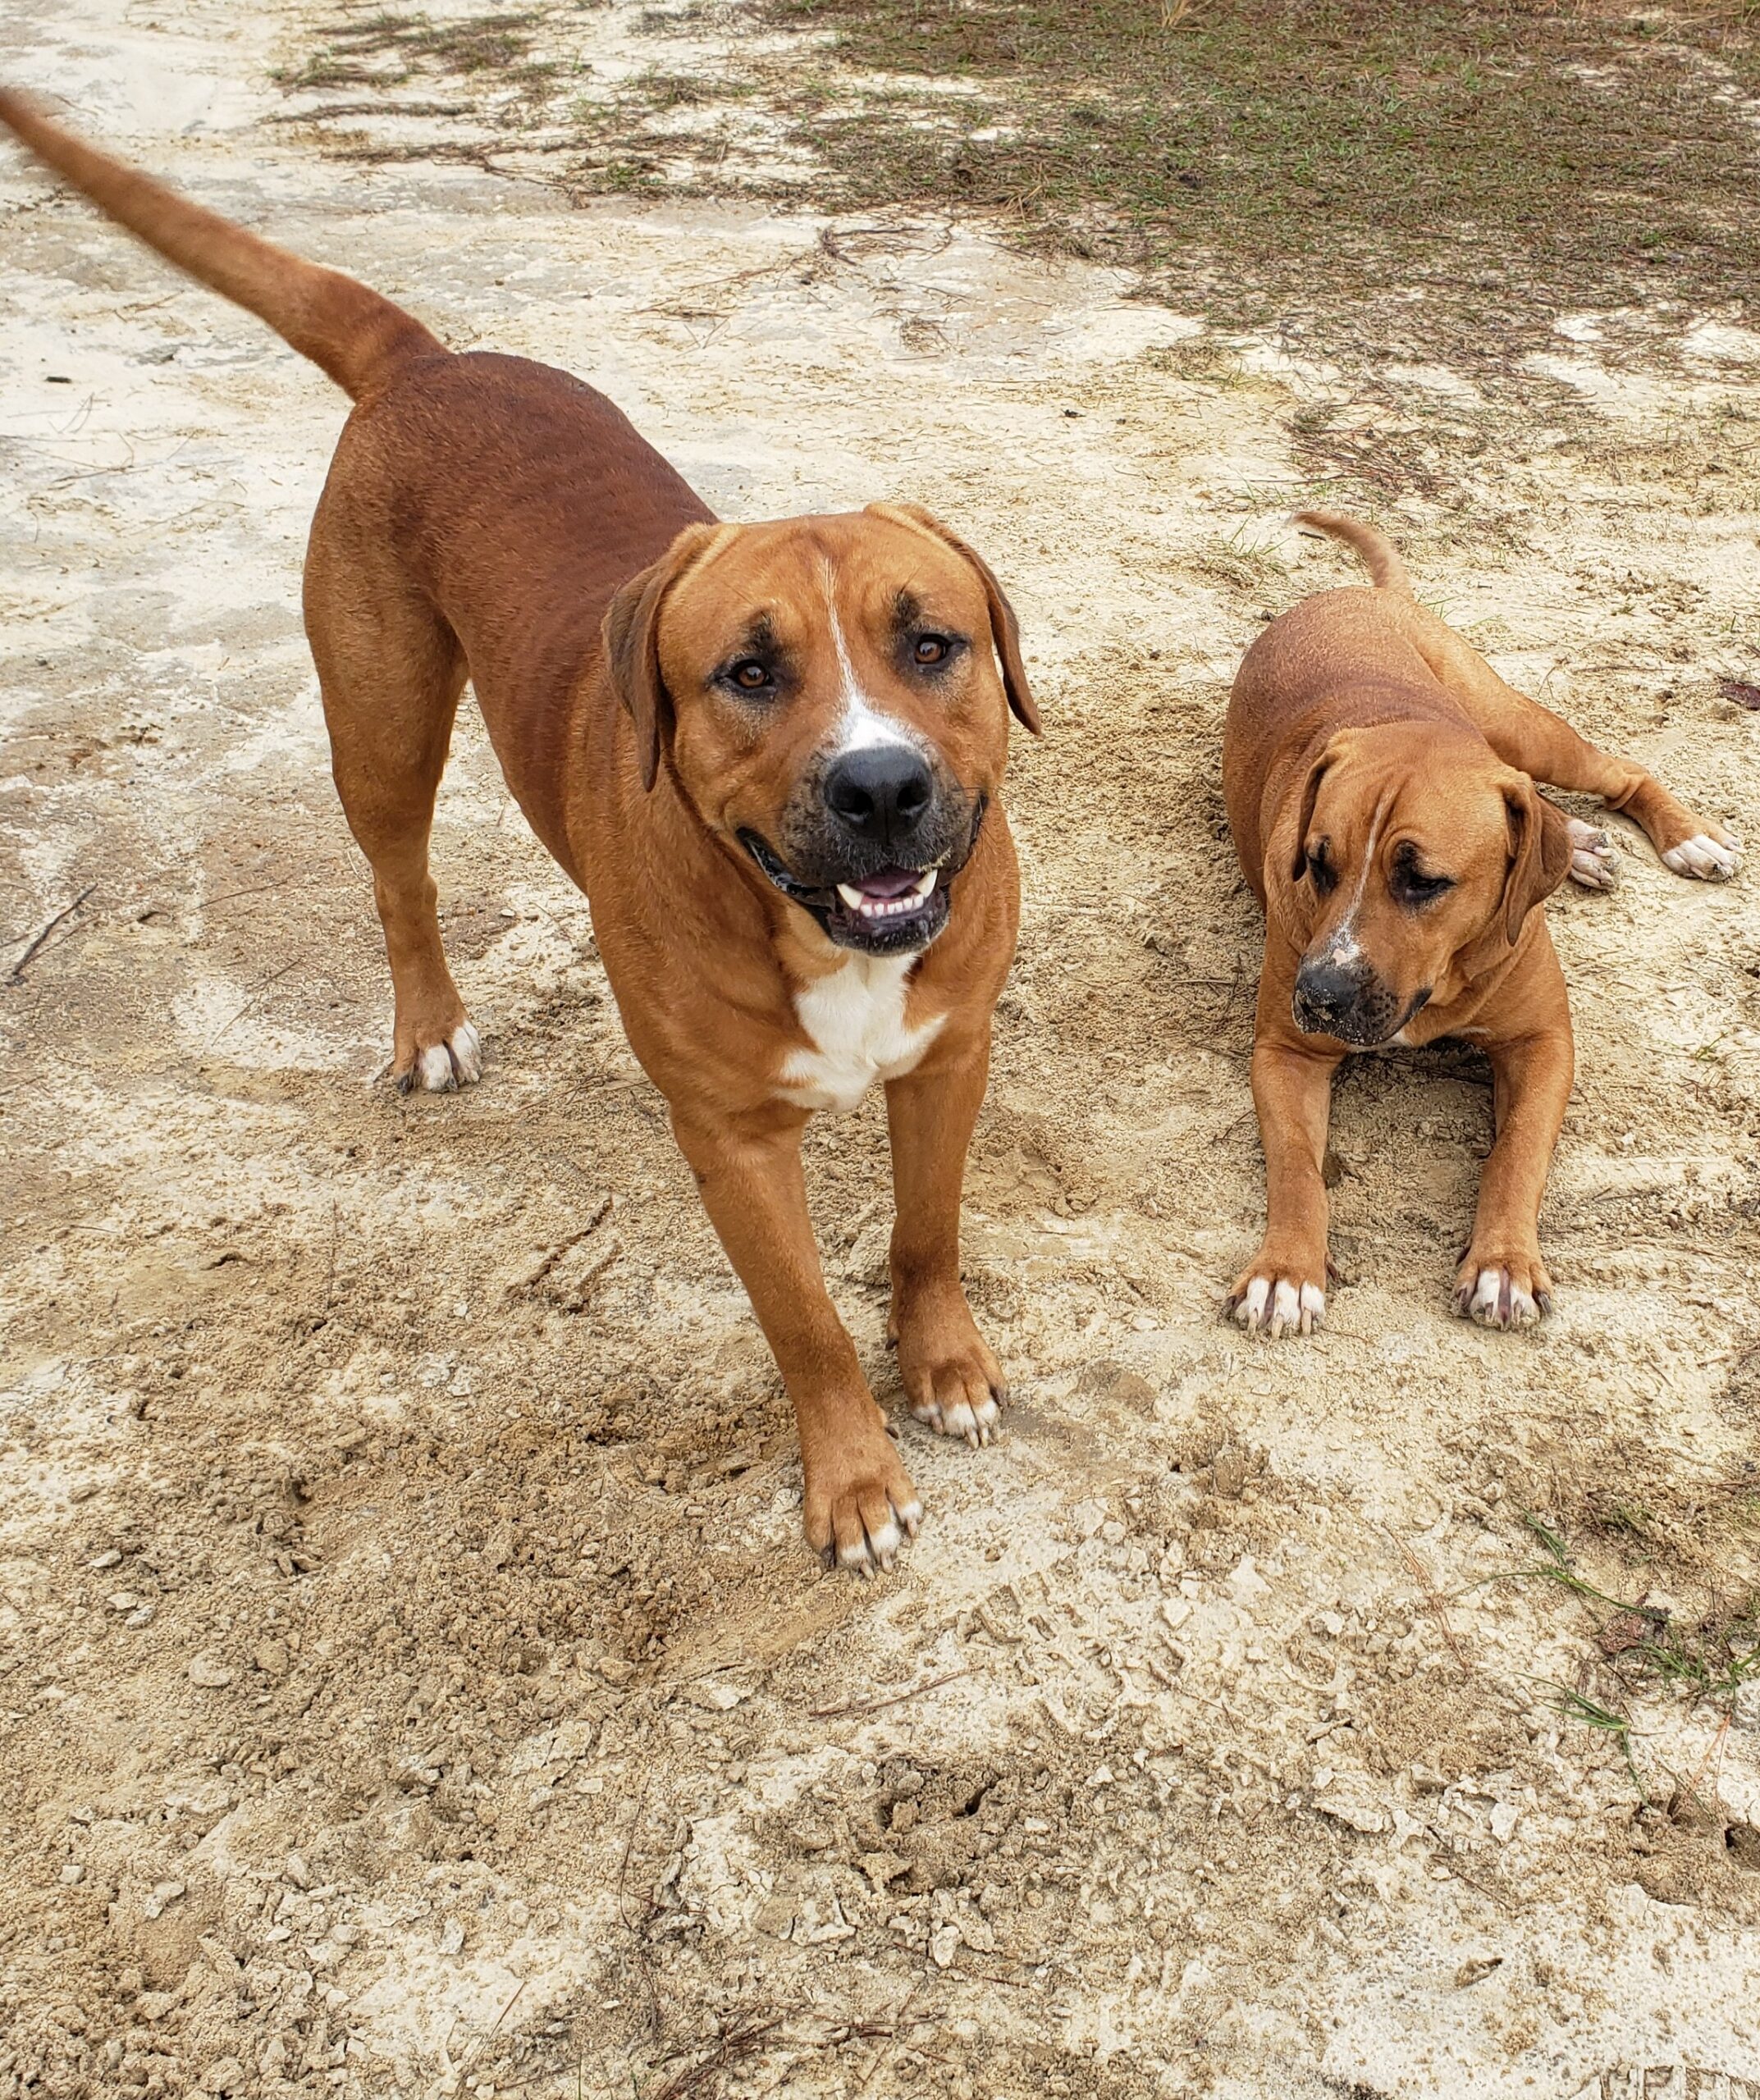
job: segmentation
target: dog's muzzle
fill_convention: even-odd
[[[912,838],[895,842],[885,819],[875,822],[868,842],[854,836],[811,839],[808,852],[784,856],[752,829],[742,829],[738,837],[748,855],[778,891],[811,915],[834,943],[860,952],[885,956],[917,952],[928,947],[945,927],[951,907],[951,885],[975,847],[988,803],[981,794],[958,809],[958,829],[950,840],[945,818],[911,826]],[[892,858],[901,848],[909,857]]]
[[[1397,1036],[1429,1000],[1430,989],[1427,987],[1402,1002],[1367,964],[1346,965],[1324,954],[1305,960],[1297,973],[1291,1002],[1292,1017],[1304,1034],[1328,1036],[1359,1048],[1375,1047]]]

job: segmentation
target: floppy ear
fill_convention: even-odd
[[[1570,870],[1572,855],[1566,818],[1541,795],[1528,777],[1515,773],[1506,780],[1503,790],[1511,838],[1511,861],[1500,911],[1506,941],[1515,945],[1530,910],[1561,886]]]
[[[601,624],[606,669],[614,688],[633,719],[644,790],[651,791],[657,777],[662,742],[669,741],[673,724],[673,701],[664,683],[658,648],[660,618],[665,595],[706,545],[725,528],[709,523],[694,523],[682,530],[659,559],[628,581],[612,598]]]
[[[1335,755],[1330,742],[1310,769],[1298,802],[1290,878],[1292,882],[1301,879],[1305,870],[1307,855],[1306,842],[1322,780]]]
[[[1306,842],[1321,784],[1327,772],[1343,753],[1347,732],[1340,732],[1331,737],[1310,767],[1296,802],[1293,836],[1284,838],[1282,853],[1291,883],[1299,881],[1306,870]],[[1268,862],[1278,847],[1275,834],[1268,851]]]
[[[912,502],[867,505],[868,514],[916,527],[942,542],[963,558],[975,571],[985,591],[993,645],[1001,668],[1005,693],[1012,713],[1033,735],[1041,734],[1041,726],[1021,655],[1018,626],[1015,613],[991,568],[967,544],[924,507]]]

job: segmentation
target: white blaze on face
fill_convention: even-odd
[[[857,679],[836,605],[834,571],[830,561],[821,564],[821,583],[839,674],[842,710],[829,746],[833,757],[886,744],[921,749],[921,740],[902,721],[876,707]]]
[[[1378,809],[1372,824],[1358,881],[1344,915],[1329,937],[1323,952],[1326,961],[1345,968],[1355,965],[1361,959],[1362,951],[1355,933],[1356,922],[1374,862],[1375,849],[1383,819],[1383,810]]]

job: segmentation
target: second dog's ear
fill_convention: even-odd
[[[994,572],[967,542],[923,506],[912,503],[870,504],[869,514],[916,527],[935,538],[963,558],[972,568],[985,588],[993,645],[1001,669],[1005,694],[1012,713],[1033,735],[1041,734],[1041,725],[1022,660],[1017,619]]]
[[[629,579],[612,598],[601,624],[606,669],[615,691],[633,719],[643,788],[651,792],[657,778],[662,747],[670,743],[674,719],[672,698],[665,684],[659,651],[660,625],[666,594],[711,541],[729,528],[710,523],[695,523],[682,530],[659,559]]]
[[[1530,910],[1559,888],[1569,873],[1572,855],[1567,819],[1556,806],[1539,794],[1530,778],[1516,773],[1506,782],[1503,792],[1510,828],[1511,858],[1502,902],[1502,926],[1506,943],[1515,945]]]
[[[1342,753],[1347,732],[1333,735],[1310,766],[1296,804],[1293,838],[1287,842],[1290,882],[1299,882],[1305,871],[1309,836],[1320,788],[1326,774]]]

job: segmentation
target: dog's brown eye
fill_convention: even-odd
[[[933,666],[945,661],[949,652],[949,644],[946,638],[934,635],[925,635],[918,637],[913,646],[913,659],[919,665]]]
[[[733,667],[730,675],[733,682],[743,691],[752,692],[761,691],[771,682],[770,672],[763,663],[755,659],[743,660]]]
[[[1317,891],[1324,895],[1336,886],[1337,877],[1329,863],[1326,842],[1323,842],[1310,850],[1306,857],[1306,871],[1312,879]]]

